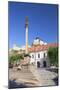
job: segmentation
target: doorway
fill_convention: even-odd
[[[38,60],[37,65],[37,67],[40,68],[40,62]]]
[[[44,67],[48,66],[46,65],[46,61],[43,61],[43,67]]]

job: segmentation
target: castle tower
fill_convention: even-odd
[[[25,25],[26,33],[26,54],[28,54],[28,17],[26,15],[26,21]]]

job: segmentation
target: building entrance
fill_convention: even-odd
[[[38,60],[37,65],[37,67],[40,68],[40,62]]]
[[[44,67],[48,66],[46,65],[46,61],[43,61],[43,67]]]

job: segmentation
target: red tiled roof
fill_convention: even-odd
[[[49,43],[51,44],[43,45],[33,45],[30,49],[29,47],[29,52],[37,52],[41,51],[48,50],[49,47],[55,47],[59,45],[56,43]]]

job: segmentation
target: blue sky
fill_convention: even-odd
[[[10,49],[12,47],[14,43],[18,46],[26,45],[25,44],[25,22],[26,16],[28,16],[29,22],[29,38],[28,36],[29,40],[29,44],[31,45],[34,39],[37,37],[41,38],[43,40],[48,43],[52,43],[57,42],[58,26],[58,5],[48,4],[36,4],[30,3],[14,2],[9,2],[8,5],[8,18],[9,22],[8,20],[9,24],[9,45]]]

